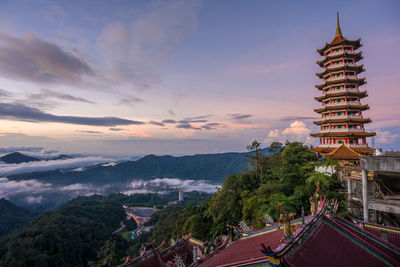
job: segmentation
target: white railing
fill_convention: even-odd
[[[322,106],[328,107],[333,106],[349,105],[360,105],[362,104],[358,101],[348,101],[346,102],[341,102],[327,103]]]
[[[334,64],[326,67],[326,69],[332,69],[340,67],[349,66],[356,66],[356,64],[354,63],[341,63],[337,64]]]
[[[355,54],[355,51],[347,50],[342,50],[340,51],[332,52],[326,55],[327,57],[339,55],[344,54],[344,52],[348,54]]]
[[[326,69],[331,69],[340,67],[344,67],[345,65],[345,63],[340,63],[338,64],[334,64],[326,67]]]
[[[367,144],[349,144],[350,147],[366,147],[369,145]]]
[[[325,119],[340,119],[355,118],[363,118],[363,116],[361,115],[330,115],[332,116],[327,116],[320,118],[324,120]]]
[[[328,92],[323,93],[322,97],[323,96],[324,96],[331,93],[335,93],[350,92],[359,92],[359,89],[357,88],[345,88],[341,89],[333,89],[326,91]]]
[[[365,132],[365,129],[363,128],[334,128],[330,129],[324,129],[320,131],[321,133],[338,132]]]
[[[346,104],[349,105],[360,105],[362,104],[358,101],[347,101]]]
[[[319,144],[318,147],[338,147],[342,145],[343,144],[336,143],[334,144]],[[368,147],[368,144],[344,144],[350,147]]]
[[[357,79],[357,77],[353,75],[340,75],[342,76],[332,77],[327,79],[326,81],[333,81],[345,79],[347,78],[348,79]]]

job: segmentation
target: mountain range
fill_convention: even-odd
[[[118,182],[126,182],[135,179],[148,180],[156,178],[173,178],[199,180],[207,180],[221,182],[229,175],[240,172],[249,166],[249,161],[246,156],[252,153],[242,153],[199,154],[190,156],[182,156],[176,157],[168,155],[160,156],[152,155],[148,155],[136,161],[127,161],[116,164],[91,166],[79,171],[69,170],[57,170],[41,172],[22,174],[9,176],[9,179],[16,180],[21,180],[34,179],[63,185],[75,183],[109,184]],[[266,148],[261,150],[262,153],[269,154],[268,149]]]

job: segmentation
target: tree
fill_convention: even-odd
[[[255,155],[253,156],[251,155],[247,156],[255,160],[255,166],[256,178],[259,182],[261,185],[262,176],[263,178],[262,167],[261,169],[259,164],[260,160],[260,152],[259,154],[261,144],[255,140],[253,140],[252,144],[251,144],[247,146],[247,150],[250,152],[255,152]],[[258,172],[260,172],[260,176],[259,177]]]
[[[279,142],[272,142],[269,148],[268,147],[268,152],[275,154],[277,154],[281,151],[283,144]]]
[[[307,184],[311,184],[317,186],[315,185],[320,184],[324,186],[328,186],[330,183],[330,176],[327,175],[323,173],[317,172],[315,172],[310,174],[306,181]]]

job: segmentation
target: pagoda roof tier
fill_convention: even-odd
[[[341,77],[335,77],[335,79],[327,79],[325,83],[324,84],[316,85],[314,86],[318,89],[321,90],[325,87],[329,85],[332,85],[340,83],[345,83],[343,82],[350,83],[355,83],[359,86],[360,86],[366,83],[365,78],[355,78],[355,76],[351,76],[345,75]]]
[[[358,74],[364,71],[363,64],[359,65],[353,65],[345,64],[341,63],[343,64],[337,64],[337,66],[327,67],[324,71],[320,73],[316,73],[317,76],[322,79],[323,77],[329,73],[340,70],[350,70],[354,71]]]
[[[333,131],[329,132],[321,132],[313,134],[309,134],[313,137],[360,137],[367,137],[376,136],[376,133],[374,132],[370,132],[352,131]]]
[[[339,45],[351,45],[355,51],[356,48],[357,49],[362,46],[360,42],[361,39],[354,40],[354,41],[346,39],[342,34],[340,27],[339,20],[339,16],[337,12],[337,25],[336,32],[334,38],[330,43],[326,43],[326,45],[321,49],[317,49],[318,53],[323,56],[326,51],[332,47]]]
[[[345,38],[343,39],[346,39],[340,42],[336,43],[330,42],[332,43],[326,43],[324,47],[321,49],[317,49],[317,52],[322,56],[324,56],[325,52],[329,49],[335,46],[340,45],[349,45],[353,46],[354,51],[355,50],[361,47],[362,45],[360,41],[362,40],[360,38],[356,40],[348,40]]]
[[[343,51],[343,53],[335,53],[331,55],[328,55],[321,60],[316,62],[319,66],[323,67],[325,63],[329,62],[327,61],[343,58],[345,57],[350,59],[354,59],[355,62],[357,62],[362,59],[363,59],[362,55],[362,51],[357,52],[349,51]]]
[[[361,123],[370,123],[371,121],[371,119],[369,118],[353,118],[350,117],[346,118],[342,118],[338,119],[332,118],[325,119],[327,118],[317,121],[312,122],[317,125],[321,125],[327,123],[342,123],[346,122]]]
[[[314,97],[314,99],[320,102],[321,102],[325,99],[330,98],[328,97],[345,96],[355,96],[359,98],[363,98],[368,96],[367,91],[355,91],[343,90],[339,89],[338,92],[332,91],[334,92],[328,92],[323,95],[318,97]]]
[[[344,105],[339,105],[325,106],[321,108],[315,109],[314,110],[315,112],[320,113],[324,112],[325,111],[333,110],[348,109],[350,108],[354,110],[358,110],[362,111],[370,109],[368,105],[354,104],[342,104]]]

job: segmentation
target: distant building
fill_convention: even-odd
[[[185,201],[184,200],[184,195],[183,190],[180,190],[179,192],[179,196],[178,200],[181,202]]]
[[[166,204],[169,206],[170,206],[178,204],[178,202],[176,199],[175,201],[171,201]]]
[[[315,74],[324,81],[315,87],[321,91],[322,95],[314,98],[323,105],[313,111],[320,114],[321,118],[313,123],[321,127],[319,133],[312,133],[311,136],[320,138],[318,147],[310,149],[310,151],[317,152],[319,156],[348,160],[359,160],[360,156],[372,154],[373,148],[369,147],[366,141],[366,137],[376,136],[376,132],[367,132],[364,127],[365,124],[371,122],[370,118],[363,117],[362,111],[368,110],[369,106],[360,100],[368,96],[367,91],[361,91],[359,87],[366,83],[365,78],[360,78],[356,76],[364,71],[363,65],[358,65],[357,62],[362,59],[362,51],[355,51],[362,46],[360,39],[352,41],[345,38],[342,34],[339,23],[339,14],[337,14],[337,27],[335,36],[332,42],[328,43],[321,49],[316,50],[324,58],[316,63],[323,68],[323,72]]]

